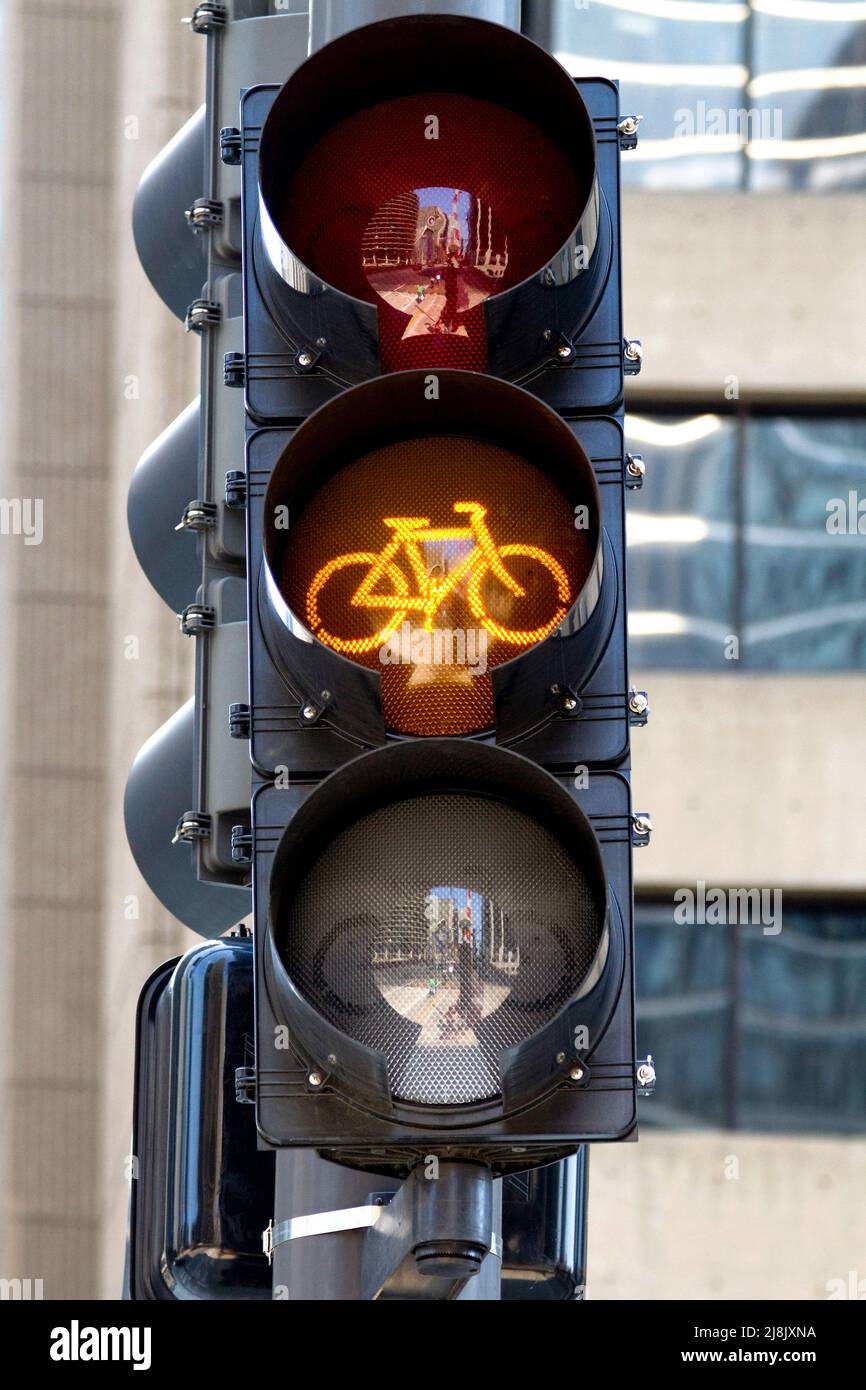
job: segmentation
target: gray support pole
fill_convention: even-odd
[[[272,1296],[289,1301],[357,1301],[361,1299],[361,1280],[363,1228],[339,1233],[307,1236],[274,1245]],[[283,1149],[277,1152],[274,1225],[290,1219],[365,1205],[371,1192],[395,1188],[397,1184],[372,1174],[357,1172],[320,1158],[314,1150]]]
[[[364,1229],[291,1240],[275,1246],[273,1262],[273,1297],[293,1301],[321,1300],[332,1301],[358,1300],[361,1296],[361,1254]],[[389,1188],[388,1182],[373,1175],[357,1173],[323,1159],[313,1151],[285,1149],[277,1153],[274,1226],[296,1217],[351,1208],[364,1204],[372,1191]],[[341,34],[366,24],[411,13],[454,14],[483,19],[520,30],[520,0],[310,0],[310,53]],[[479,1274],[470,1279],[460,1296],[461,1300],[499,1300],[499,1263],[495,1255],[487,1257]],[[501,1239],[501,1182],[495,1182],[495,1229]]]

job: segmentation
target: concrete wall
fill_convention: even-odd
[[[0,973],[0,1154],[0,1271],[6,1277],[43,1278],[46,1297],[96,1294],[99,1238],[100,1074],[104,1058],[101,1024],[102,934],[106,837],[111,833],[103,720],[109,711],[110,601],[104,584],[112,546],[105,501],[111,490],[112,391],[105,374],[114,328],[115,249],[109,226],[117,154],[109,138],[116,104],[119,4],[94,0],[85,7],[7,0],[2,16],[3,236],[3,427],[0,450],[4,498],[43,498],[44,539],[30,547],[17,535],[0,536],[0,611],[3,623],[2,838],[0,842],[0,920],[3,930],[3,967]]]
[[[647,395],[671,398],[700,396],[723,401],[727,377],[737,376],[741,399],[818,397],[862,400],[866,387],[863,323],[866,316],[866,278],[859,272],[866,226],[866,195],[761,194],[734,192],[671,194],[626,188],[623,199],[625,332],[644,341],[644,365],[640,376],[629,381],[629,396],[634,402]]]
[[[126,535],[124,494],[138,453],[196,392],[196,346],[157,301],[137,263],[128,226],[132,196],[140,171],[199,101],[203,42],[180,26],[186,0],[156,0],[145,7],[112,0],[5,0],[2,17],[3,420],[0,454],[4,498],[43,498],[44,540],[28,547],[21,536],[0,535],[0,606],[4,724],[0,752],[4,815],[0,851],[0,1029],[0,1275],[43,1279],[45,1297],[94,1297],[120,1289],[132,1072],[132,1014],[140,983],[187,936],[150,898],[132,868],[122,831],[121,798],[124,775],[138,746],[190,692],[190,649],[138,568]],[[140,661],[124,661],[126,634],[140,637]],[[137,922],[124,916],[131,894],[140,896]],[[103,1237],[111,1247],[104,1283],[100,1273]],[[128,376],[139,377],[138,399],[127,399]],[[126,139],[131,114],[139,119],[138,139]]]
[[[652,1299],[810,1300],[844,1296],[841,1291],[863,1281],[860,1297],[866,1297],[866,1209],[862,1199],[866,1178],[866,1142],[829,1139],[797,1139],[740,1134],[675,1134],[645,1129],[638,1144],[597,1145],[591,1153],[587,1297],[593,1299]],[[652,1326],[649,1318],[645,1328],[635,1328],[651,1348]]]

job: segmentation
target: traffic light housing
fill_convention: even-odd
[[[575,83],[543,49],[501,25],[456,16],[414,15],[353,29],[311,56],[280,89],[262,86],[244,94],[241,129],[223,133],[226,157],[244,161],[245,398],[250,415],[260,421],[303,417],[345,387],[389,369],[464,366],[525,383],[555,408],[605,411],[621,402],[623,373],[640,369],[640,344],[623,340],[619,267],[619,122],[617,89],[607,80],[591,78]],[[460,333],[418,333],[411,320],[413,275],[430,269],[429,251],[400,248],[400,220],[424,209],[418,197],[447,189],[462,222],[464,245]],[[397,288],[387,282],[395,259],[406,272]]]
[[[418,15],[353,30],[310,57],[280,89],[261,86],[244,94],[240,128],[223,132],[224,157],[243,161],[244,362],[232,359],[233,380],[245,382],[250,703],[245,712],[254,772],[252,832],[246,845],[255,893],[257,1124],[266,1144],[309,1147],[347,1165],[403,1176],[429,1151],[512,1172],[574,1154],[585,1141],[634,1137],[636,1114],[633,1006],[631,848],[649,833],[630,808],[629,725],[645,718],[626,678],[625,492],[640,479],[640,461],[625,457],[622,428],[623,374],[639,365],[640,346],[622,337],[619,222],[620,119],[615,85],[595,78],[573,82],[552,58],[520,35],[475,19]],[[492,103],[498,120],[560,174],[531,208],[521,204],[515,163],[490,140]],[[443,654],[456,635],[464,640],[456,663]]]

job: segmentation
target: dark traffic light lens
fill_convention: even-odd
[[[352,460],[325,482],[293,515],[276,578],[284,601],[320,642],[352,660],[380,672],[385,723],[394,732],[419,735],[469,734],[489,728],[495,719],[490,671],[542,641],[562,622],[583,589],[593,563],[598,532],[596,515],[589,516],[590,491],[571,497],[539,467],[496,442],[462,436],[433,435],[394,442]]]
[[[537,272],[562,248],[578,221],[587,196],[571,161],[537,125],[504,105],[454,92],[430,90],[381,102],[353,114],[324,134],[287,179],[274,215],[278,233],[305,266],[337,289],[378,306],[383,370],[423,365],[443,365],[484,370],[486,353],[482,304]]]
[[[278,948],[294,985],[318,1013],[341,1032],[384,1055],[393,1097],[430,1106],[487,1101],[501,1092],[499,1053],[536,1033],[597,978],[604,922],[596,870],[585,870],[551,831],[516,806],[473,793],[445,792],[397,800],[360,816],[321,852],[274,924]]]

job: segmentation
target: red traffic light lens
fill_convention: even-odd
[[[383,101],[352,114],[326,132],[287,178],[273,213],[279,235],[309,269],[342,292],[378,305],[383,370],[435,365],[481,370],[487,365],[482,303],[539,271],[564,244],[578,221],[588,193],[572,163],[548,135],[525,116],[501,104],[451,91],[430,90]]]

